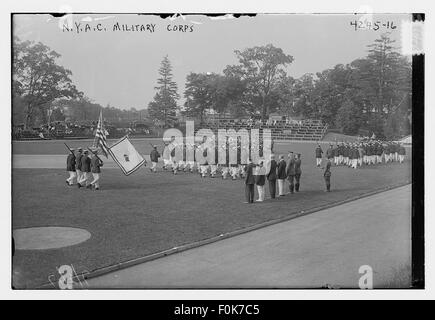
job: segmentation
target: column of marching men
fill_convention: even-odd
[[[256,184],[259,197],[258,202],[264,201],[264,188],[267,179],[271,198],[275,200],[276,194],[281,197],[300,191],[301,165],[301,154],[290,152],[287,156],[279,155],[278,160],[272,152],[270,159],[260,158],[255,164],[247,157],[242,157],[242,151],[249,155],[249,150],[241,150],[241,146],[235,141],[228,140],[227,144],[216,147],[215,154],[215,161],[212,165],[206,162],[199,164],[196,158],[188,160],[186,154],[193,151],[194,156],[198,152],[202,152],[203,158],[207,158],[208,149],[201,150],[201,145],[185,143],[183,147],[183,158],[177,161],[175,155],[178,145],[173,142],[174,149],[165,148],[170,143],[166,143],[161,156],[158,150],[158,146],[154,145],[150,155],[151,164],[150,171],[155,173],[158,169],[159,158],[163,158],[163,171],[170,171],[175,175],[181,172],[190,173],[196,172],[203,178],[207,177],[215,178],[220,173],[222,179],[230,179],[235,180],[244,179],[246,187],[246,203],[254,203],[254,190]],[[331,165],[346,166],[356,169],[360,167],[393,162],[401,163],[405,162],[406,152],[405,147],[397,142],[391,141],[383,142],[371,139],[351,143],[345,142],[330,144],[325,153],[319,143],[315,150],[316,166],[323,170],[326,188],[325,192],[330,190]],[[69,176],[66,180],[67,185],[94,190],[100,190],[100,178],[103,162],[98,155],[98,149],[84,150],[80,148],[74,149],[70,148],[70,152],[67,157],[67,169]],[[219,164],[218,149],[227,150],[232,145],[237,156],[236,161],[230,161],[229,157],[230,151],[226,152],[225,164]],[[324,152],[326,157],[326,165],[322,166]]]
[[[237,145],[236,149],[237,159],[236,164],[232,164],[229,158],[230,152],[225,152],[226,158],[225,164],[218,164],[218,146],[215,152],[215,164],[208,164],[207,162],[200,164],[196,161],[196,157],[193,161],[186,161],[186,152],[193,150],[196,152],[202,152],[203,157],[207,158],[207,149],[202,151],[198,145],[185,143],[184,148],[183,160],[176,160],[175,153],[176,146],[171,150],[165,147],[161,155],[157,149],[159,147],[154,145],[150,155],[151,164],[150,171],[156,173],[157,169],[159,158],[163,157],[163,171],[171,171],[175,175],[181,172],[190,173],[196,172],[203,178],[207,177],[214,178],[220,173],[222,179],[230,179],[234,180],[245,179],[245,187],[246,203],[254,203],[255,185],[257,188],[258,198],[255,202],[263,202],[265,199],[265,184],[268,183],[271,200],[277,196],[282,197],[300,191],[301,167],[302,160],[301,154],[290,152],[287,156],[287,161],[284,155],[279,155],[279,161],[275,160],[275,155],[271,154],[269,159],[260,158],[255,164],[248,157],[244,162],[242,154],[241,146],[229,141],[226,146],[233,145]],[[225,146],[221,145],[222,150],[226,150]],[[248,154],[248,150],[244,151]]]
[[[89,151],[81,148],[76,149],[72,148],[69,148],[70,152],[67,157],[67,171],[69,172],[69,176],[66,181],[68,186],[72,186],[76,185],[79,189],[83,187],[87,189],[96,190],[100,189],[100,182],[101,169],[99,169],[103,166],[103,162],[98,156],[98,149],[91,149],[91,156],[89,156]]]
[[[365,166],[370,166],[395,162],[398,163],[404,163],[406,156],[406,150],[403,144],[393,141],[382,141],[369,139],[356,142],[344,142],[333,144],[331,143],[326,151],[326,158],[333,159],[333,164],[336,166],[346,166],[355,169]],[[319,143],[315,150],[316,162],[317,167],[321,166],[323,151]]]

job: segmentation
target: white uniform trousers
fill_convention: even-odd
[[[100,187],[99,182],[100,178],[100,174],[98,173],[92,173],[93,179],[91,183],[91,185],[93,185],[96,187],[94,188],[98,188]]]
[[[67,182],[70,184],[68,185],[72,185],[74,184],[74,180],[76,177],[76,172],[74,171],[68,171],[69,173],[69,179],[68,177]]]
[[[285,184],[285,180],[283,179],[279,179],[277,180],[278,182],[278,188],[279,194],[280,196],[285,195],[284,190]]]
[[[258,200],[256,201],[260,202],[264,201],[264,184],[263,186],[257,185],[258,196]]]

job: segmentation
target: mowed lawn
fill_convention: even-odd
[[[242,180],[235,181],[200,177],[196,174],[180,174],[175,176],[168,172],[151,173],[146,167],[127,177],[118,169],[103,170],[100,192],[69,187],[65,183],[66,171],[55,169],[13,169],[13,229],[46,226],[62,226],[87,229],[92,235],[90,239],[80,244],[59,249],[41,250],[17,250],[13,260],[14,286],[18,288],[34,288],[48,283],[51,275],[58,276],[56,268],[64,264],[73,265],[77,273],[94,270],[168,249],[258,224],[270,220],[289,216],[294,213],[339,201],[375,190],[406,183],[411,181],[411,163],[373,166],[355,170],[345,167],[332,167],[332,193],[325,193],[322,171],[313,165],[314,143],[277,144],[276,149],[277,154],[289,150],[302,153],[303,159],[301,185],[301,192],[274,200],[268,200],[264,203],[244,204],[244,184]],[[143,149],[149,142],[143,141]]]

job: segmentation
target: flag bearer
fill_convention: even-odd
[[[82,178],[78,183],[78,188],[83,187],[81,186],[86,186],[86,188],[90,188],[90,184],[88,180],[91,178],[91,168],[90,166],[91,160],[88,156],[88,150],[84,150],[83,155],[81,158],[81,164]]]
[[[100,181],[101,169],[99,169],[103,166],[103,162],[98,156],[98,150],[94,150],[92,156],[90,165],[93,178],[92,182],[90,184],[90,189],[94,188],[95,190],[99,190],[100,188],[99,179]]]

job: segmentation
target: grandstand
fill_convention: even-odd
[[[316,141],[322,140],[326,133],[328,128],[329,127],[320,120],[314,120],[310,119],[302,120],[272,120],[270,119],[266,121],[246,119],[212,119],[214,120],[201,122],[196,129],[211,129],[214,133],[219,129],[233,129],[237,131],[241,129],[260,129],[260,133],[264,129],[271,129],[273,139],[278,140],[293,140]]]

